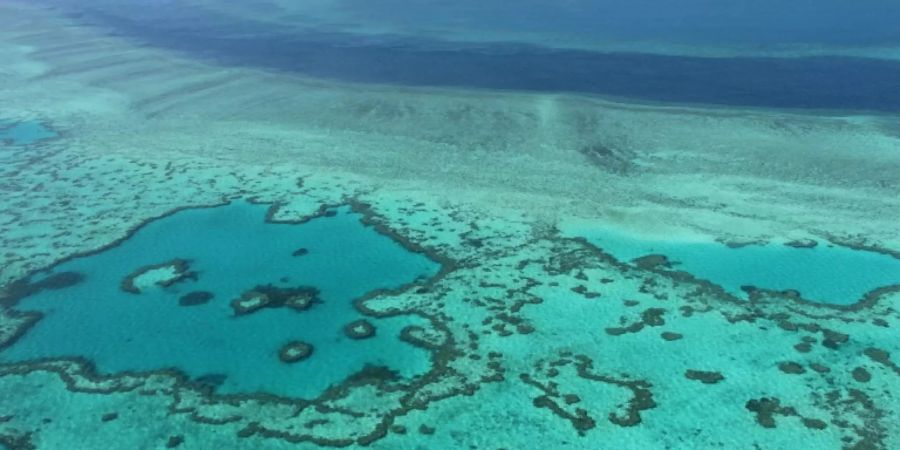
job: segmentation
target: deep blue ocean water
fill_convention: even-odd
[[[395,0],[344,0],[337,3],[346,17],[356,21],[413,30],[425,28],[462,28],[473,32],[482,31],[528,32],[572,35],[595,41],[622,40],[657,41],[673,43],[711,43],[758,46],[788,43],[853,45],[896,44],[900,39],[900,27],[896,26],[900,11],[900,3],[890,0],[865,0],[854,2],[835,0],[797,0],[790,2],[775,0],[739,1],[703,0],[566,0],[522,0],[512,4],[505,0],[462,0],[451,2]]]
[[[751,4],[700,0],[661,3],[644,0],[628,6],[612,1],[593,2],[578,0],[564,4],[534,0],[513,6],[495,1],[433,2],[413,3],[384,0],[372,2],[351,1],[340,5],[363,23],[387,24],[404,31],[387,35],[355,34],[299,17],[293,27],[230,18],[207,10],[193,9],[175,2],[156,5],[152,10],[130,1],[102,9],[62,0],[84,22],[102,24],[113,33],[134,38],[146,44],[174,49],[229,65],[256,66],[340,81],[403,85],[596,94],[644,101],[779,108],[866,110],[888,112],[900,111],[900,61],[844,56],[790,57],[716,57],[678,56],[640,52],[619,53],[553,48],[514,42],[458,42],[429,38],[414,32],[421,27],[455,24],[476,32],[485,30],[514,32],[571,29],[573,33],[600,40],[641,40],[764,47],[776,43],[847,46],[899,44],[900,33],[891,17],[900,18],[900,5],[872,0],[874,10],[831,0],[781,5],[768,0]]]
[[[410,316],[370,321],[377,327],[375,338],[355,341],[343,336],[342,326],[361,317],[350,302],[374,289],[395,287],[436,273],[439,267],[425,256],[407,251],[401,245],[361,224],[358,215],[344,208],[334,217],[319,218],[301,225],[265,223],[266,206],[239,202],[224,207],[186,210],[148,224],[120,245],[93,255],[62,263],[53,272],[75,271],[86,276],[83,282],[67,288],[48,290],[22,300],[18,309],[41,311],[46,315],[15,344],[0,354],[0,362],[21,361],[44,357],[80,356],[93,360],[101,373],[176,368],[193,377],[222,374],[227,376],[218,391],[228,393],[264,392],[309,398],[368,364],[384,365],[408,377],[427,371],[430,366],[429,353],[398,340],[402,327],[423,322]],[[228,302],[255,286],[268,283],[286,287],[306,285],[320,289],[322,302],[301,313],[288,308],[264,309],[248,315],[235,317]],[[140,294],[124,292],[119,287],[123,278],[142,266],[165,262],[177,258],[189,259],[200,277],[195,281],[186,280],[167,288],[154,288]],[[311,343],[315,349],[310,359],[292,364],[282,363],[277,356],[281,345],[293,339]],[[207,305],[179,306],[179,297],[189,291],[211,291],[215,296]],[[305,256],[291,256],[299,247],[309,250]]]
[[[651,254],[665,254],[673,265],[672,269],[686,271],[699,278],[714,282],[738,297],[747,297],[740,287],[746,285],[775,290],[796,289],[806,299],[828,304],[847,305],[856,303],[868,292],[877,288],[900,283],[900,260],[884,254],[857,250],[821,243],[813,248],[796,248],[779,244],[755,245],[733,248],[717,242],[704,242],[647,240],[612,230],[581,231],[589,241],[623,262]]]

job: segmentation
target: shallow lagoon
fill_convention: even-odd
[[[93,361],[101,373],[177,368],[193,378],[226,375],[217,392],[228,393],[264,392],[295,397],[311,397],[369,364],[387,366],[407,378],[424,372],[430,367],[429,352],[398,340],[401,329],[408,325],[424,323],[417,318],[368,319],[377,327],[375,337],[355,341],[342,334],[344,324],[363,318],[351,301],[375,289],[396,287],[435,274],[440,267],[423,255],[414,253],[359,222],[360,216],[343,207],[332,217],[318,218],[301,225],[264,223],[267,206],[241,202],[222,207],[188,210],[151,222],[115,248],[60,264],[53,273],[71,271],[83,274],[85,279],[72,287],[44,291],[22,300],[17,309],[39,311],[45,314],[18,342],[0,354],[0,362],[21,361],[45,357],[85,357]],[[270,283],[280,287],[311,286],[319,288],[321,301],[302,313],[288,308],[265,308],[247,315],[235,316],[229,303],[251,288]],[[140,267],[166,262],[176,258],[188,259],[199,276],[164,287],[153,286],[136,295],[120,289],[121,280]],[[295,339],[313,344],[315,351],[309,359],[292,364],[281,363],[277,354],[282,345]],[[210,291],[216,296],[208,303],[192,306],[179,306],[179,297],[193,291]],[[298,248],[307,248],[307,254],[292,256]]]
[[[717,242],[699,241],[658,240],[639,237],[611,229],[571,229],[568,234],[582,237],[623,262],[651,254],[661,254],[667,256],[674,269],[688,272],[700,278],[714,282],[733,294],[746,298],[740,287],[746,285],[775,290],[797,289],[804,298],[818,302],[839,305],[850,305],[856,303],[867,293],[877,288],[900,283],[900,261],[888,255],[820,243],[813,248],[797,248],[777,243],[762,245],[750,245],[733,248]]]

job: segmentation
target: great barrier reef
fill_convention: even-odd
[[[0,0],[0,450],[223,449],[309,450],[320,449],[900,450],[900,10],[900,3],[881,1],[548,0],[431,2],[407,0]]]

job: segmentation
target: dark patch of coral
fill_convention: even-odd
[[[279,351],[279,359],[285,363],[294,363],[302,361],[310,357],[313,352],[313,345],[300,341],[293,341],[284,345]]]
[[[645,326],[656,327],[664,325],[665,321],[664,317],[666,310],[662,308],[648,308],[641,313],[641,320],[626,326],[616,327],[609,327],[605,329],[606,333],[613,336],[617,336],[629,333],[636,333],[644,329]],[[624,318],[620,320],[624,321]]]
[[[816,247],[819,243],[815,240],[811,239],[796,239],[798,240],[793,240],[785,243],[784,245],[795,248],[803,248],[807,249]]]
[[[184,441],[184,437],[181,435],[173,435],[175,436],[170,436],[166,444],[166,448],[171,449],[179,447]]]
[[[190,270],[190,262],[186,259],[177,258],[170,261],[141,267],[128,274],[120,283],[120,289],[126,292],[137,294],[141,293],[140,289],[134,285],[134,280],[147,272],[171,266],[175,273],[172,278],[159,281],[156,284],[162,287],[169,287],[176,283],[189,279],[197,280],[198,273]]]
[[[652,386],[648,381],[630,379],[626,376],[619,377],[593,372],[593,360],[583,355],[571,355],[571,353],[560,353],[561,358],[545,364],[539,363],[535,368],[538,373],[534,376],[524,373],[520,374],[521,381],[540,390],[542,394],[533,399],[533,406],[550,410],[553,414],[570,422],[581,436],[597,426],[597,421],[585,407],[575,406],[581,403],[581,398],[575,393],[560,393],[561,386],[553,379],[559,375],[559,369],[566,366],[574,367],[578,377],[591,381],[614,385],[631,391],[632,396],[624,407],[624,411],[620,410],[609,412],[607,418],[610,423],[624,427],[637,426],[642,420],[641,411],[654,408],[656,403],[650,390]],[[536,376],[547,377],[547,381],[541,381]]]
[[[705,384],[716,384],[724,380],[725,378],[720,372],[714,371],[706,371],[690,369],[685,372],[684,376],[688,379],[692,380],[699,381]]]
[[[264,308],[276,308],[287,307],[301,312],[307,310],[315,303],[320,301],[318,296],[319,292],[317,288],[304,286],[298,287],[278,287],[271,285],[259,285],[248,291],[244,292],[241,296],[230,303],[235,315],[246,315]]]
[[[10,306],[18,300],[36,294],[44,289],[57,290],[73,286],[83,281],[85,275],[75,272],[70,271],[53,274],[43,279],[36,282],[29,282],[26,280],[19,280],[8,284],[5,289],[5,295],[0,296],[0,304],[4,304]]]
[[[651,254],[636,258],[630,261],[640,269],[646,270],[671,269],[671,263],[667,256],[658,254]]]
[[[360,319],[347,324],[343,327],[343,331],[346,336],[352,339],[356,339],[356,340],[369,338],[375,336],[376,330],[374,326],[368,321],[364,319]]]
[[[679,333],[673,332],[664,332],[660,334],[662,338],[667,341],[674,341],[679,340],[683,338],[683,335]]]
[[[179,299],[179,306],[195,306],[205,304],[209,302],[214,297],[213,293],[206,291],[193,291],[183,295]]]
[[[806,372],[806,369],[801,365],[795,362],[785,361],[787,362],[780,362],[778,365],[779,370],[787,374],[802,374]]]

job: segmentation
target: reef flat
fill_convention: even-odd
[[[900,245],[898,185],[900,133],[894,116],[633,104],[559,93],[498,92],[351,84],[247,67],[220,65],[132,41],[40,7],[10,2],[0,5],[1,101],[5,123],[41,122],[55,137],[0,147],[0,284],[0,442],[12,449],[39,448],[448,448],[657,448],[876,449],[900,448],[897,400],[900,371],[900,295],[892,289],[870,291],[865,301],[842,308],[761,286],[740,297],[720,281],[630,258],[570,232],[573,227],[626,229],[648,240],[716,243],[832,242],[839,249],[895,259]],[[231,327],[252,319],[279,329],[336,304],[345,308],[324,334],[296,331],[264,345],[265,357],[228,367],[180,358],[133,361],[100,350],[101,312],[93,310],[84,328],[66,332],[51,324],[83,309],[71,292],[90,288],[102,312],[117,317],[140,304],[157,324],[174,327],[165,335],[191,337],[180,325],[214,317]],[[216,239],[234,242],[227,226],[209,236],[203,219],[225,213],[213,223],[260,231],[255,242],[278,248],[253,261],[223,257],[241,253],[239,248],[220,249],[224,262],[260,266],[260,273],[230,278],[203,243]],[[273,379],[254,387],[252,376],[273,365],[286,373],[307,371],[321,358],[360,357],[315,387]],[[392,270],[393,282],[349,284],[318,275],[357,266],[362,255],[381,269],[408,261],[421,270]],[[385,360],[343,349],[380,343],[401,350]],[[343,326],[365,320],[377,329],[368,339],[351,340]],[[317,230],[316,239],[266,240],[284,230]],[[87,262],[123,258],[99,271]],[[234,336],[261,345],[266,336]],[[209,350],[229,350],[227,341],[208,345]],[[320,259],[329,244],[332,269]],[[304,304],[317,288],[321,303]],[[169,325],[150,312],[174,316]]]

